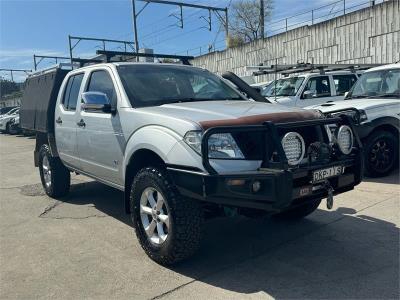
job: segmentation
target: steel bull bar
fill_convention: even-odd
[[[354,128],[353,122],[349,116],[341,115],[341,117],[281,123],[265,122],[261,125],[227,126],[210,127],[203,133],[201,150],[203,167],[207,172],[179,168],[175,166],[168,169],[179,191],[185,196],[218,204],[259,209],[275,212],[316,200],[328,197],[328,206],[332,207],[332,196],[350,190],[362,180],[362,145]],[[314,126],[326,126],[328,125],[347,125],[352,129],[354,138],[353,150],[351,154],[326,163],[291,167],[289,165],[281,143],[281,139],[278,133],[280,129],[286,130]],[[224,173],[218,173],[210,162],[208,142],[211,136],[215,134],[228,133],[244,133],[263,132],[263,157],[261,167],[255,171],[251,171]],[[346,172],[334,178],[318,184],[310,183],[310,177],[313,171],[323,168],[335,166],[340,164]],[[275,157],[274,161],[271,160],[267,150],[268,147],[274,147]],[[324,140],[328,142],[328,133],[323,129]],[[244,182],[243,187],[235,186],[235,182]],[[251,189],[256,185],[263,187],[256,191]],[[217,158],[225,160],[239,160],[230,158]]]

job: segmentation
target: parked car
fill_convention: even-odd
[[[0,116],[1,116],[7,113],[11,110],[17,108],[14,106],[10,106],[12,107],[4,107],[0,108]]]
[[[281,78],[274,81],[268,86],[269,88],[262,94],[271,101],[275,101],[283,105],[289,106],[304,107],[335,101],[343,100],[346,92],[348,92],[357,80],[359,75],[348,71],[332,71],[324,74],[316,73],[309,73]]]
[[[342,114],[346,114],[352,117],[358,123],[356,129],[361,139],[364,146],[365,162],[365,169],[366,175],[375,177],[384,176],[390,173],[394,168],[398,167],[399,149],[400,115],[400,64],[396,63],[370,69],[364,73],[352,89],[347,95],[344,101],[323,104],[319,106],[311,106],[312,109],[319,109],[328,116],[336,116]]]
[[[10,131],[10,126],[11,126],[10,122],[14,117],[18,116],[19,111],[19,107],[16,107],[5,114],[0,116],[0,131],[2,132],[9,133]]]
[[[70,187],[70,172],[77,172],[125,192],[125,206],[132,219],[138,240],[150,258],[163,265],[173,264],[192,255],[199,245],[203,218],[210,215],[221,215],[225,210],[249,216],[267,212],[278,217],[302,218],[316,210],[322,199],[328,197],[328,207],[332,206],[333,196],[353,189],[361,180],[361,155],[351,120],[347,117],[326,119],[320,112],[263,103],[250,100],[217,76],[203,69],[189,66],[162,64],[108,63],[88,66],[69,71],[58,69],[30,76],[25,84],[21,113],[21,128],[37,131],[34,161],[39,170],[43,188],[50,197],[59,198],[67,194]],[[241,81],[234,84],[246,94],[254,93],[254,89]],[[337,139],[330,139],[325,126],[330,124],[337,126],[332,133]]]

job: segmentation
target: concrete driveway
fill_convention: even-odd
[[[190,260],[170,269],[162,267],[148,259],[142,250],[135,236],[128,216],[123,213],[123,193],[80,176],[73,176],[72,192],[62,201],[56,201],[43,194],[37,169],[33,167],[34,138],[0,135],[0,299],[60,298],[65,299],[95,298],[100,299],[127,299],[182,298],[186,299],[301,298],[327,298],[390,299],[399,298],[399,177],[397,172],[383,179],[367,179],[355,190],[335,198],[334,208],[330,211],[326,210],[324,201],[316,212],[302,221],[293,223],[262,219],[252,220],[244,218],[214,219],[206,224],[203,241],[199,252]]]

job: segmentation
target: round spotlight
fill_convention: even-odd
[[[352,131],[349,126],[345,125],[342,125],[339,129],[337,133],[337,143],[342,153],[346,155],[350,154],[353,147],[353,135]]]
[[[301,135],[296,132],[289,132],[284,135],[284,136],[281,141],[283,149],[287,158],[289,166],[290,165],[295,165],[299,164],[304,157],[305,151],[305,145],[304,140]]]

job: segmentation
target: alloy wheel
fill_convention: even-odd
[[[165,242],[168,236],[170,225],[170,217],[169,212],[164,196],[157,189],[152,187],[147,187],[142,193],[140,201],[140,215],[142,224],[145,231],[151,243],[158,246]]]

